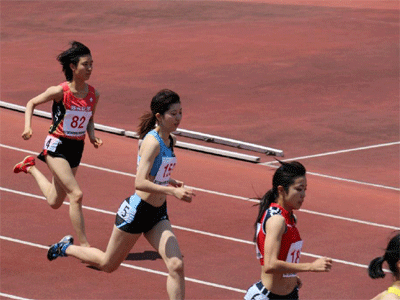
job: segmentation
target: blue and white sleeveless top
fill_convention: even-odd
[[[161,138],[156,130],[151,130],[153,131],[148,132],[144,138],[148,135],[152,135],[156,138],[160,145],[160,152],[155,159],[150,173],[151,176],[155,176],[154,182],[155,184],[167,186],[169,184],[169,180],[171,176],[172,171],[177,163],[177,160],[173,151],[173,141],[170,135],[170,149]],[[139,166],[140,161],[140,157],[138,154],[137,166]]]

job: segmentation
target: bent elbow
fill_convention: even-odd
[[[271,274],[275,272],[276,270],[276,265],[273,263],[271,263],[265,262],[263,268],[263,272],[267,274]]]
[[[137,190],[144,191],[145,189],[145,183],[144,181],[139,179],[140,180],[136,180],[135,183],[135,189]]]
[[[37,105],[34,101],[33,99],[32,99],[28,101],[26,105],[26,109],[28,110],[29,109],[34,110]]]

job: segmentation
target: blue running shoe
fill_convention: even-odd
[[[68,247],[73,244],[74,238],[70,235],[63,237],[63,239],[59,242],[55,244],[52,245],[49,249],[47,255],[48,260],[51,261],[55,259],[60,256],[63,257],[67,256],[65,252]]]

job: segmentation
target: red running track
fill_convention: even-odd
[[[183,128],[217,134],[285,149],[286,159],[398,141],[398,64],[393,64],[398,52],[398,12],[389,0],[386,7],[373,7],[368,0],[359,7],[296,6],[261,3],[201,2],[118,2],[112,5],[106,2],[79,3],[81,11],[71,1],[58,6],[51,2],[2,2],[2,58],[2,100],[23,105],[29,98],[63,79],[53,58],[71,38],[85,41],[93,50],[97,68],[90,82],[101,91],[101,102],[95,119],[98,123],[133,130],[138,116],[147,108],[148,100],[157,89],[167,86],[181,93],[185,112]],[[66,205],[53,212],[40,196],[40,191],[29,176],[11,174],[12,166],[30,152],[39,152],[49,125],[49,120],[34,118],[34,137],[28,142],[22,140],[23,114],[1,109],[1,254],[1,293],[29,299],[166,299],[164,273],[167,269],[143,238],[137,244],[123,266],[111,275],[97,272],[72,259],[59,259],[51,263],[46,260],[46,247],[72,231]],[[332,272],[325,274],[301,273],[304,285],[300,292],[301,299],[369,299],[390,284],[390,278],[376,281],[369,279],[365,267],[372,258],[379,255],[394,227],[399,227],[399,145],[389,146],[301,159],[309,171],[307,199],[298,215],[300,232],[305,242],[302,261],[310,261],[313,255],[325,255],[336,259]],[[251,241],[256,208],[246,199],[264,193],[269,187],[274,168],[177,149],[178,165],[173,175],[198,190],[194,203],[188,204],[169,198],[169,213],[185,258],[188,299],[242,299],[244,290],[258,279],[260,270]],[[114,219],[114,213],[122,200],[133,192],[137,141],[100,132],[105,145],[98,151],[87,145],[78,175],[84,194],[84,205],[103,211],[84,210],[91,245],[105,249]],[[89,34],[84,33],[74,21],[81,16]],[[48,10],[59,15],[46,14],[32,19],[33,12]],[[265,94],[270,96],[268,111],[259,110],[265,103]],[[159,50],[154,42],[161,42],[168,47]],[[45,165],[39,161],[39,168],[49,175]],[[12,22],[15,15],[20,22]],[[199,38],[207,32],[207,39]]]
[[[175,229],[186,261],[186,277],[244,290],[259,277],[259,267],[251,244],[252,228],[256,210],[252,203],[243,199],[263,192],[274,169],[177,149],[177,154],[180,164],[176,171],[176,178],[183,179],[189,186],[244,197],[240,199],[200,191],[192,204],[182,203],[175,199],[169,199],[169,214],[174,225],[239,239],[236,241]],[[60,299],[161,299],[165,297],[165,277],[123,267],[113,274],[105,274],[89,269],[72,259],[60,259],[50,263],[46,259],[46,250],[13,242],[2,240],[2,292],[28,298],[49,299],[55,292]],[[331,274],[301,274],[305,284],[301,291],[302,298],[325,299],[364,299],[382,289],[389,280],[371,283],[365,268],[352,266],[347,263],[367,264],[379,251],[392,229],[318,216],[304,212],[298,212],[299,227],[305,242],[304,253],[329,256],[346,262],[335,264]],[[2,191],[1,227],[3,236],[47,246],[72,230],[68,217],[68,207],[64,206],[57,211],[51,210],[43,200],[16,193],[23,192],[40,196],[40,192],[29,176],[2,171],[1,176],[2,187],[12,191]],[[309,175],[309,189],[304,209],[393,226],[398,226],[398,192],[384,189],[337,181]],[[93,169],[84,165],[80,167],[78,178],[85,193],[84,202],[86,206],[112,212],[116,211],[120,201],[133,192],[134,180],[131,176]],[[98,150],[87,147],[83,161],[85,164],[133,174],[137,141],[103,133],[104,147]],[[2,170],[11,170],[14,163],[24,156],[23,152],[39,150],[45,135],[39,133],[29,142],[17,139],[20,130],[13,128],[6,129],[2,125]],[[84,210],[90,242],[94,246],[105,249],[114,219],[114,215]],[[196,283],[187,282],[187,299],[240,299],[242,293]],[[132,250],[132,260],[126,260],[127,264],[165,272],[165,268],[161,260],[150,255],[152,250],[143,240]],[[2,110],[2,121],[11,124],[23,122],[23,114]],[[45,132],[48,120],[35,119],[35,127],[38,132]],[[390,208],[387,214],[377,214],[383,206]],[[39,162],[39,168],[46,170],[45,165]],[[117,155],[113,154],[115,148],[120,149]],[[304,261],[309,261],[310,257],[304,256]],[[8,149],[5,145],[12,146],[16,149]]]

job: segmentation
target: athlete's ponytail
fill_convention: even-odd
[[[293,184],[296,178],[306,175],[306,170],[304,166],[299,162],[295,161],[288,163],[277,160],[281,165],[275,172],[272,182],[272,188],[260,199],[258,216],[254,225],[257,230],[257,223],[261,222],[261,220],[265,212],[270,206],[271,204],[275,202],[278,197],[278,186],[282,186],[286,192],[288,192],[289,186]]]
[[[157,121],[156,114],[164,115],[166,111],[168,111],[171,105],[178,103],[180,103],[180,98],[178,94],[172,91],[167,89],[163,89],[156,94],[152,99],[150,106],[151,112],[144,113],[140,118],[140,123],[137,130],[138,130],[139,138],[143,139],[145,135],[155,127]]]
[[[383,257],[375,257],[370,263],[368,268],[369,276],[374,279],[380,278],[384,278],[385,276],[385,274],[383,270],[383,265],[384,261],[385,261]]]
[[[386,261],[388,264],[391,271],[398,281],[400,278],[400,271],[397,266],[400,259],[400,233],[397,233],[389,242],[387,248],[383,257],[377,257],[372,260],[369,265],[368,270],[369,276],[374,279],[379,278],[384,278],[385,274],[383,270],[383,263]]]
[[[139,139],[143,139],[146,134],[154,128],[156,124],[156,120],[157,120],[154,114],[150,112],[146,112],[148,113],[144,113],[140,118],[140,123],[138,127],[138,129]]]

